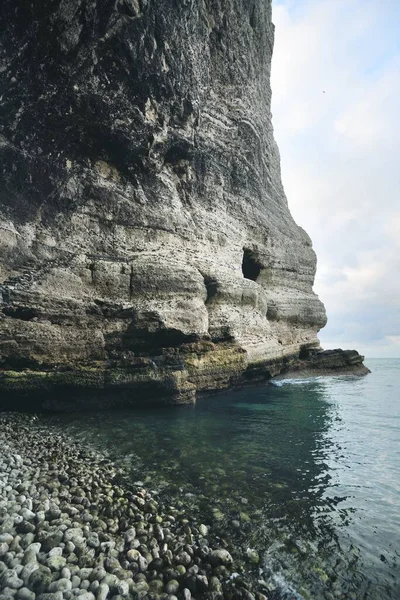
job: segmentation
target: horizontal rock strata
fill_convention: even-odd
[[[316,261],[308,235],[292,220],[281,182],[278,151],[273,136],[270,108],[270,70],[273,40],[270,0],[60,0],[28,3],[2,0],[0,52],[1,97],[0,166],[0,390],[9,394],[55,392],[53,402],[64,392],[96,399],[102,390],[121,390],[129,402],[162,397],[171,402],[192,402],[197,390],[219,389],[241,381],[249,367],[285,364],[309,348],[319,348],[317,332],[326,322],[324,307],[312,290]]]

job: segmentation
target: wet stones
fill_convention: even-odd
[[[221,565],[228,566],[232,565],[233,559],[231,555],[227,550],[223,549],[216,549],[211,552],[209,558],[211,564],[215,566]]]
[[[24,584],[23,580],[18,577],[16,571],[12,569],[8,569],[2,574],[1,578],[1,582],[4,587],[6,587],[17,590],[17,589],[22,588]]]
[[[44,427],[38,420],[28,416],[0,414],[0,459],[5,475],[2,487],[4,498],[0,503],[0,588],[5,599],[22,600],[72,600],[76,597],[85,600],[118,600],[130,598],[137,600],[189,600],[193,598],[221,599],[233,568],[233,558],[227,549],[213,546],[210,528],[203,523],[198,523],[179,500],[174,507],[170,502],[164,503],[161,494],[156,499],[141,485],[135,489],[118,469],[105,457],[81,447],[52,428]],[[20,427],[24,427],[24,436],[19,434]],[[118,486],[112,483],[118,474]]]

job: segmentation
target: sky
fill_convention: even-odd
[[[329,324],[319,334],[322,348],[354,348],[368,357],[400,357],[400,0],[273,0],[273,19],[275,26],[275,44],[272,65],[272,110],[275,135],[281,154],[282,177],[290,208],[295,220],[310,234],[318,259],[317,275],[314,289],[326,306]]]

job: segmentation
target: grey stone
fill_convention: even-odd
[[[44,552],[48,552],[52,550],[53,548],[57,547],[63,538],[63,533],[60,531],[48,535],[42,543],[42,548],[41,548]]]
[[[124,533],[125,542],[128,544],[130,544],[136,537],[136,530],[133,528],[131,528]]]
[[[17,592],[16,597],[19,600],[35,600],[36,596],[36,594],[32,591],[25,587],[21,587]]]
[[[118,584],[117,588],[118,594],[122,596],[123,597],[127,597],[129,594],[129,586],[127,582],[125,581],[120,581]]]
[[[92,581],[96,580],[100,582],[101,582],[104,577],[105,577],[107,573],[104,567],[99,566],[94,568],[88,576],[89,580]]]
[[[66,562],[66,558],[62,556],[58,555],[54,556],[50,556],[46,561],[46,565],[51,569],[57,571],[61,571],[64,566],[65,568]]]
[[[228,551],[224,549],[215,549],[217,550],[213,550],[210,554],[210,563],[214,565],[230,565],[234,562],[233,561],[232,557]]]
[[[110,589],[108,585],[106,583],[102,583],[98,586],[100,587],[97,589],[96,599],[99,600],[107,600],[107,598],[109,594]]]
[[[37,560],[37,551],[36,553],[34,549],[29,548],[24,554],[23,558],[22,559],[22,563],[23,565],[27,565],[31,563],[35,563]]]
[[[24,584],[23,580],[19,578],[14,570],[10,569],[8,569],[1,575],[2,584],[4,587],[8,587],[12,589],[17,589],[22,588]]]
[[[86,539],[87,544],[88,546],[93,548],[97,548],[100,546],[100,542],[98,534],[95,532],[91,532]]]
[[[26,508],[22,508],[20,512],[21,515],[25,520],[30,521],[34,519],[36,515],[35,514],[34,512]]]
[[[205,524],[201,524],[199,527],[199,533],[204,537],[206,537],[208,533],[208,529]]]
[[[180,585],[178,581],[176,580],[171,580],[165,585],[165,589],[166,593],[171,594],[177,594],[179,590]]]
[[[71,571],[68,567],[64,567],[61,572],[61,577],[67,579],[71,579]]]
[[[26,564],[20,574],[20,576],[23,580],[26,585],[31,575],[31,574],[40,568],[35,556],[35,560]]]
[[[39,567],[31,572],[29,576],[27,586],[29,589],[33,589],[37,593],[44,593],[52,581],[50,569],[44,565],[40,565]]]
[[[217,577],[213,576],[210,579],[209,584],[209,588],[211,592],[221,592],[222,590],[221,582],[220,581]]]
[[[48,556],[51,557],[55,557],[62,556],[63,552],[63,549],[60,547],[56,547],[49,551]]]
[[[179,553],[176,558],[178,563],[184,565],[184,566],[188,566],[191,563],[192,559],[190,555],[187,552],[183,551]]]
[[[15,596],[16,590],[8,587],[4,587],[1,592],[2,594],[1,600],[14,600]]]
[[[128,560],[132,562],[134,561],[137,562],[141,556],[139,551],[135,549],[130,549],[127,553],[126,555]]]
[[[100,585],[99,581],[95,580],[90,583],[89,590],[90,591],[96,595],[98,589]]]
[[[148,567],[148,562],[144,557],[140,555],[138,559],[139,570],[142,572],[146,571]]]
[[[72,584],[70,580],[66,578],[61,578],[51,583],[49,587],[49,592],[56,592],[60,591],[61,592],[70,591],[72,588]]]
[[[79,576],[75,575],[73,575],[71,580],[72,586],[72,588],[79,588],[81,583],[81,579]]]

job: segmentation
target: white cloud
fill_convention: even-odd
[[[392,352],[400,357],[400,253],[400,170],[398,165],[400,146],[400,47],[395,17],[400,18],[400,4],[393,0],[304,0],[279,0],[274,5],[276,40],[272,70],[273,122],[282,160],[282,175],[290,207],[296,220],[311,235],[319,262],[315,289],[326,305],[329,320],[320,337],[324,346],[359,346],[379,353]]]

